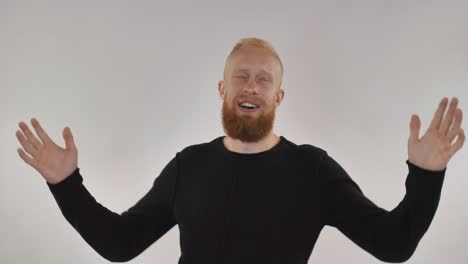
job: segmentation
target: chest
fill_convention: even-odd
[[[317,207],[314,196],[317,192],[314,190],[313,175],[297,166],[289,164],[260,164],[238,163],[211,164],[207,163],[184,167],[181,171],[177,188],[175,207],[175,213],[182,239],[200,239],[204,241],[211,241],[214,245],[222,240],[226,241],[244,243],[273,243],[278,240],[305,235],[307,229],[310,225]],[[260,239],[265,241],[254,241]]]

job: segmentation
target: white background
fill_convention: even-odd
[[[0,263],[102,263],[107,262],[92,249],[65,220],[40,174],[22,160],[16,150],[20,145],[15,135],[20,120],[30,125],[30,118],[36,117],[53,140],[64,147],[62,132],[65,125],[70,127],[79,151],[78,165],[86,187],[101,204],[118,213],[127,209],[148,191],[154,179],[176,152],[189,145],[207,142],[223,134],[220,115],[222,102],[218,96],[217,83],[222,77],[225,59],[235,43],[242,37],[261,37],[271,42],[283,60],[285,97],[277,112],[275,132],[298,144],[310,144],[323,148],[342,165],[370,199],[387,210],[393,209],[405,195],[407,144],[411,114],[418,114],[422,122],[420,137],[424,134],[442,97],[458,97],[464,115],[468,115],[468,5],[468,1],[409,1],[399,0],[309,1],[305,4],[250,1],[157,2],[153,1],[0,1],[0,238]],[[466,193],[468,168],[466,145],[449,161],[439,207],[431,225],[408,263],[463,263],[468,257],[466,249],[468,213]],[[381,263],[377,259],[361,249],[337,230],[328,226],[323,229],[308,263]],[[129,263],[177,263],[180,254],[178,226]]]

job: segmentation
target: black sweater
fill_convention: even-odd
[[[431,223],[439,203],[446,168],[442,171],[432,171],[418,167],[406,160],[409,171],[405,182],[406,194],[400,203],[391,212],[379,207],[366,197],[358,186],[347,173],[324,149],[308,144],[298,145],[281,136],[278,144],[266,151],[250,154],[244,154],[230,151],[223,145],[223,135],[209,142],[189,146],[178,152],[155,179],[152,187],[135,205],[120,214],[111,211],[98,203],[82,184],[83,180],[78,168],[67,178],[56,184],[47,183],[64,217],[92,248],[103,257],[114,262],[125,262],[136,257],[177,224],[179,228],[181,254],[178,264],[306,264],[324,224],[335,227],[360,247],[380,260],[386,262],[404,262],[412,256],[419,242]],[[164,263],[162,259],[154,263]]]

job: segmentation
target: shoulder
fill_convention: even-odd
[[[219,137],[210,141],[199,143],[189,145],[185,147],[178,152],[178,155],[185,157],[191,157],[195,156],[206,155],[210,153],[212,153],[215,148],[216,141],[219,140]]]
[[[298,152],[303,156],[307,158],[311,158],[315,160],[321,160],[326,154],[327,156],[327,151],[320,147],[314,145],[308,144],[300,144],[302,145],[298,145],[297,148]]]
[[[304,165],[310,169],[318,169],[323,158],[327,156],[327,151],[323,148],[319,146],[311,144],[306,143],[300,144],[294,143],[290,140],[286,140],[286,144],[287,144],[289,149],[294,150],[294,156],[298,158]]]
[[[301,157],[309,161],[314,161],[319,162],[323,157],[327,155],[327,151],[321,147],[320,147],[316,145],[304,143],[305,144],[297,144],[292,142],[288,140],[286,140],[286,144],[287,144],[291,147],[289,148],[295,149],[295,152]]]

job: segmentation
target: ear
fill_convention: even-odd
[[[276,93],[276,100],[275,98],[276,103],[276,107],[279,107],[284,97],[285,91],[280,87],[278,91]]]
[[[218,91],[221,99],[224,100],[225,94],[224,84],[224,80],[220,80],[218,83]]]

